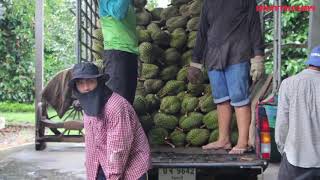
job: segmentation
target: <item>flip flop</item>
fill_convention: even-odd
[[[251,148],[247,147],[245,148],[241,148],[233,147],[229,152],[229,154],[243,154],[251,151]]]
[[[219,146],[209,147],[210,148],[204,146],[208,146],[209,145],[202,146],[202,149],[209,150],[211,149],[216,150],[222,149],[225,150],[230,150],[232,147],[231,143],[228,143],[223,146]]]

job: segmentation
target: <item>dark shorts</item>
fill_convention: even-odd
[[[137,84],[137,80],[138,72],[137,74],[138,68],[137,59],[137,55],[135,54],[122,51],[114,50],[105,50],[103,55],[105,68],[104,73],[109,75],[111,77],[110,78],[106,84],[110,89],[124,97],[126,99],[132,104],[133,104],[136,88]]]
[[[250,93],[249,89],[250,79],[250,64],[247,60],[247,62],[231,65],[227,67],[223,70],[213,70],[208,72],[211,87],[214,100],[216,104],[222,103],[226,101],[231,101],[230,105],[238,107],[250,104]]]
[[[320,168],[303,168],[291,165],[288,161],[286,156],[284,153],[280,166],[278,176],[278,180],[320,180]]]
[[[102,166],[99,166],[97,174],[97,176],[96,180],[107,180],[107,178],[106,178],[104,173],[101,167]],[[141,176],[138,180],[147,180],[147,174],[145,174]]]

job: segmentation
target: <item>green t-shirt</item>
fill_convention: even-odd
[[[138,47],[138,40],[136,30],[136,18],[134,10],[132,6],[129,6],[127,14],[125,18],[121,20],[118,20],[110,16],[105,16],[100,18],[104,40],[104,49],[107,50],[119,50],[128,52],[136,54],[139,54]]]

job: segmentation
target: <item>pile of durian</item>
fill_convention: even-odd
[[[164,145],[174,147],[178,147],[201,146],[217,140],[218,136],[218,118],[215,104],[214,104],[208,77],[207,72],[203,72],[204,78],[199,80],[199,84],[191,84],[187,79],[187,72],[189,64],[192,58],[192,51],[195,45],[196,38],[202,4],[202,0],[172,0],[170,5],[166,8],[156,8],[150,11],[145,8],[147,0],[134,0],[135,5],[137,25],[136,29],[139,40],[139,59],[140,63],[139,70],[139,75],[134,104],[134,108],[138,115],[141,123],[149,139],[150,144],[155,145]],[[102,59],[101,53],[103,48],[101,29],[94,30],[94,35],[98,41],[94,43],[97,48],[95,55],[95,59]],[[231,140],[234,145],[237,140],[237,132],[235,119],[233,118],[231,128],[232,131]]]

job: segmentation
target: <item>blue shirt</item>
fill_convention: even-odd
[[[99,16],[102,17],[106,16],[110,16],[118,20],[120,20],[124,19],[128,11],[129,5],[131,4],[131,0],[99,0]]]

